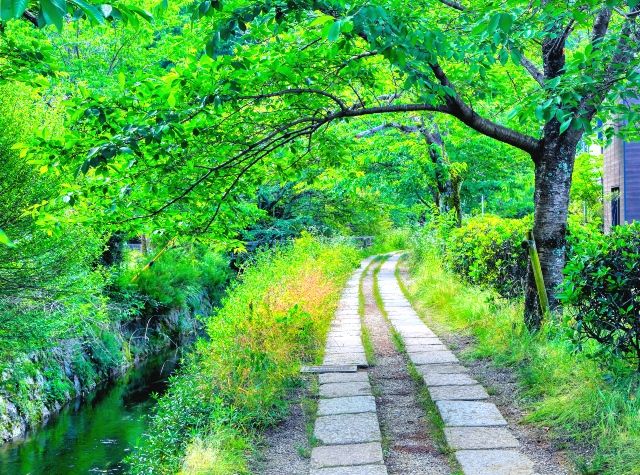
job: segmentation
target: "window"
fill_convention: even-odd
[[[620,191],[619,187],[612,187],[611,190],[611,227],[620,225]]]

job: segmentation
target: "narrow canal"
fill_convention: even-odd
[[[28,433],[24,439],[0,446],[0,474],[5,475],[119,474],[125,473],[127,468],[124,460],[145,432],[148,422],[148,417],[155,404],[154,394],[162,394],[166,389],[169,375],[175,370],[178,359],[175,350],[155,356],[136,368],[132,368],[116,381],[78,401],[71,403],[58,414],[50,419],[47,424]]]

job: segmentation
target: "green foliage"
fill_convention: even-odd
[[[357,251],[343,245],[324,245],[308,236],[297,240],[293,244],[258,253],[242,273],[238,283],[228,293],[219,309],[210,317],[207,327],[208,339],[199,341],[195,354],[179,375],[173,379],[168,393],[161,398],[148,435],[133,459],[133,473],[174,473],[190,464],[189,456],[195,444],[213,445],[221,432],[247,440],[254,431],[276,422],[282,417],[286,408],[285,396],[288,388],[296,383],[301,362],[314,360],[318,355],[322,338],[326,333],[341,286],[352,271],[358,259]],[[228,447],[224,444],[218,448],[220,460],[234,459],[238,452],[238,444]],[[222,473],[246,473],[244,459],[238,459]]]
[[[220,253],[211,251],[198,246],[193,247],[186,245],[183,247],[173,248],[164,253],[148,269],[140,270],[152,257],[145,255],[137,255],[137,265],[133,265],[118,277],[118,285],[120,289],[137,293],[142,298],[152,307],[169,309],[198,308],[200,299],[206,294],[213,300],[218,299],[230,276],[230,271],[227,260]]]
[[[602,223],[603,203],[603,194],[602,183],[604,162],[603,164],[603,154],[595,155],[588,153],[582,153],[577,155],[572,180],[570,212],[576,216],[580,216],[583,223],[595,222],[597,224]]]
[[[576,450],[575,458],[581,472],[607,475],[636,474],[640,465],[640,428],[637,415],[640,410],[640,379],[626,367],[618,365],[602,368],[584,353],[575,353],[575,347],[564,328],[558,328],[558,322],[549,322],[535,335],[529,334],[520,317],[522,311],[520,303],[499,298],[493,291],[464,283],[455,275],[445,270],[438,250],[431,247],[428,251],[422,248],[418,258],[411,261],[412,280],[409,289],[410,296],[420,313],[436,329],[474,336],[474,344],[465,354],[470,358],[490,358],[496,365],[509,367],[515,372],[520,388],[520,402],[526,410],[525,421],[544,427],[562,444]]]
[[[388,252],[406,249],[409,247],[410,239],[413,233],[413,230],[409,228],[389,228],[380,231],[378,234],[373,237],[373,247],[366,249],[367,254],[380,254]]]
[[[618,357],[625,357],[633,361],[640,367],[640,328],[638,324],[638,313],[640,309],[640,297],[637,292],[640,285],[640,224],[615,227],[610,235],[592,235],[589,240],[578,241],[573,244],[573,256],[566,266],[562,297],[563,301],[571,306],[572,322],[577,342],[590,338],[602,344],[596,348],[601,353],[610,353]]]
[[[531,229],[532,223],[529,218],[519,220],[511,219],[504,219],[494,216],[487,216],[470,218],[462,226],[451,231],[446,242],[446,259],[452,270],[465,277],[472,283],[492,286],[505,297],[516,297],[523,295],[528,262],[528,251],[521,245],[526,236],[527,231]]]

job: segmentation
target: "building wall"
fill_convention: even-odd
[[[609,232],[611,225],[611,189],[617,186],[620,190],[621,195],[620,212],[620,222],[624,222],[625,217],[624,212],[624,181],[623,177],[624,165],[624,143],[619,137],[614,137],[611,145],[604,150],[604,174],[603,178],[604,204],[604,224],[605,232]]]
[[[636,221],[640,221],[640,142],[626,142],[624,148],[624,169],[623,173],[625,190],[624,188],[624,222],[629,223]]]

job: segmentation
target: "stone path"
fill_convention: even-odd
[[[378,276],[380,292],[390,322],[404,341],[408,357],[422,376],[432,399],[435,403],[444,423],[444,431],[447,442],[452,449],[465,475],[529,475],[534,473],[532,461],[518,450],[519,443],[506,427],[507,423],[496,406],[487,400],[488,395],[483,387],[473,378],[469,376],[457,358],[421,320],[403,294],[394,273],[400,255],[393,255],[382,266]]]
[[[319,445],[312,449],[310,475],[387,475],[387,470],[384,464],[381,441],[381,434],[371,385],[366,370],[353,373],[319,373],[319,401],[317,417],[314,428],[314,437]],[[344,291],[327,338],[323,365],[356,365],[362,368],[368,367],[361,336],[361,322],[359,312],[359,283],[362,272],[371,259],[366,259],[361,265],[361,269],[355,273],[348,283]]]

